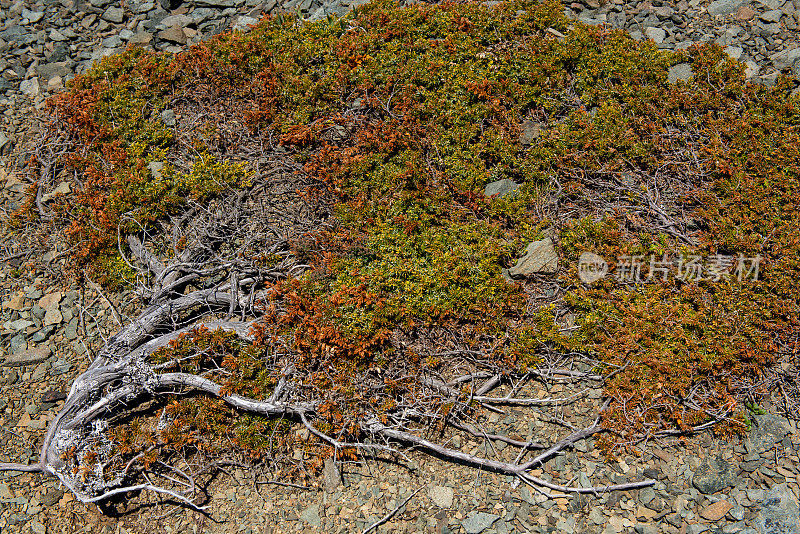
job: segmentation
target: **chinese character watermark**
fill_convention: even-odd
[[[678,280],[689,282],[711,281],[716,282],[733,278],[739,281],[750,280],[757,281],[762,259],[760,255],[749,257],[739,254],[738,256],[719,254],[710,255],[705,257],[698,255],[679,255],[671,257],[666,254],[662,256],[626,255],[618,257],[613,274],[617,281],[625,283],[639,283],[644,281],[652,283],[665,282],[671,276]],[[583,283],[590,284],[606,277],[610,271],[608,262],[599,255],[589,252],[582,252],[578,262],[578,276]]]

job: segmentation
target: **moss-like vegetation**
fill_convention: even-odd
[[[106,59],[51,102],[86,147],[69,162],[83,174],[83,189],[70,200],[75,265],[93,269],[115,262],[117,227],[129,232],[125,219],[148,228],[183,207],[187,196],[202,201],[247,181],[242,163],[205,156],[211,135],[194,139],[198,151],[190,171],[166,170],[159,179],[147,170],[149,162],[169,159],[175,140],[159,119],[160,111],[180,100],[208,106],[211,133],[216,112],[234,118],[254,134],[277,140],[336,201],[337,228],[317,237],[327,252],[310,255],[314,275],[277,285],[274,295],[285,305],[268,307],[262,337],[287,336],[309,387],[331,401],[321,412],[333,427],[347,427],[343,413],[376,403],[352,381],[350,370],[403,358],[410,371],[442,364],[393,349],[392,336],[443,327],[458,331],[467,345],[495,345],[494,361],[512,371],[534,365],[539,348],[592,353],[606,370],[622,368],[607,384],[611,404],[604,423],[624,437],[672,427],[689,428],[721,410],[728,413],[729,430],[737,428],[737,385],[742,378],[755,376],[795,339],[800,315],[797,296],[800,250],[798,101],[787,94],[791,83],[783,78],[773,90],[745,84],[742,67],[711,45],[673,54],[615,31],[566,21],[558,3],[510,2],[491,8],[475,3],[401,8],[379,0],[342,19],[305,24],[290,15],[265,19],[248,34],[225,34],[176,56],[134,50]],[[763,256],[759,280],[625,285],[610,278],[590,287],[578,284],[574,263],[583,250],[611,258],[626,254],[681,252]],[[526,314],[522,287],[506,282],[500,272],[548,225],[558,231],[567,305],[576,312],[578,329],[568,337],[555,328],[549,309]],[[683,187],[674,197],[695,221],[696,247],[677,242],[673,235],[637,224],[626,206],[649,185],[641,177],[671,177]],[[597,176],[640,176],[617,210],[599,209],[590,199],[616,200],[620,193],[597,186]],[[264,395],[277,379],[249,368],[225,386]],[[514,199],[485,199],[482,187],[503,177],[523,184]],[[557,184],[568,220],[542,217],[542,200]],[[258,418],[239,424],[238,445],[260,448]],[[689,61],[695,74],[690,82],[667,83],[668,66]],[[544,125],[532,145],[520,143],[520,130],[528,117]],[[182,407],[184,419],[206,414],[204,401],[194,400]]]

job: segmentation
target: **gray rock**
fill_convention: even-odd
[[[11,353],[12,355],[20,353],[26,351],[28,346],[26,337],[24,333],[22,333],[15,336],[11,338],[10,347]]]
[[[743,48],[739,46],[731,46],[733,45],[724,47],[725,53],[730,57],[735,60],[739,60],[743,52]]]
[[[800,532],[800,509],[792,491],[786,484],[778,484],[771,488],[760,507],[756,522],[761,534],[795,534]]]
[[[440,508],[447,509],[451,508],[453,504],[454,494],[453,488],[441,486],[435,486],[429,489],[429,495],[434,504]]]
[[[65,41],[70,39],[57,29],[54,28],[50,30],[49,37],[50,40],[56,42]]]
[[[111,5],[113,6],[108,7],[105,12],[101,15],[101,19],[113,23],[118,24],[123,22],[124,18],[124,9]]]
[[[225,8],[234,7],[239,4],[243,3],[243,0],[194,0],[194,4],[198,6],[205,6],[210,7]]]
[[[9,367],[13,367],[26,366],[40,363],[50,357],[51,351],[47,345],[34,348],[28,349],[18,353],[7,356],[3,365]]]
[[[164,167],[164,163],[160,161],[153,161],[148,164],[148,168],[152,175],[156,179],[160,179],[162,176],[162,172]]]
[[[40,343],[46,340],[50,335],[54,329],[53,325],[43,328],[38,331],[31,337],[31,341],[35,343]]]
[[[738,10],[738,8],[750,2],[747,0],[714,0],[708,7],[708,13],[713,16],[716,15],[727,15],[733,13]]]
[[[745,441],[745,446],[748,451],[754,452],[760,454],[770,449],[777,443],[790,433],[791,428],[787,419],[776,415],[767,414],[760,416],[754,416],[754,426],[750,434]]]
[[[650,487],[646,487],[639,490],[638,496],[639,500],[643,505],[647,505],[654,500],[656,496],[654,490]]]
[[[467,534],[479,534],[489,528],[493,523],[499,519],[499,516],[482,512],[474,512],[461,522],[461,523]]]
[[[520,185],[509,179],[502,179],[490,183],[485,186],[484,193],[485,197],[507,197],[505,196],[514,197]]]
[[[335,461],[331,458],[326,458],[324,462],[323,475],[323,485],[326,492],[330,493],[334,492],[341,482],[341,475]]]
[[[775,23],[780,22],[782,15],[783,17],[783,11],[776,9],[775,10],[771,10],[763,13],[759,16],[760,20],[771,23]]]
[[[300,519],[312,527],[319,528],[321,525],[321,519],[319,513],[319,505],[315,504],[304,509],[300,514]]]
[[[735,483],[737,471],[733,465],[720,456],[715,457],[707,457],[696,470],[692,479],[693,486],[702,493],[708,495],[713,494],[733,485]]]
[[[654,41],[655,43],[660,44],[665,40],[666,36],[666,31],[659,27],[655,27],[651,26],[646,28],[644,32],[646,37]]]
[[[508,269],[508,275],[515,279],[524,278],[536,273],[554,273],[558,271],[558,256],[555,250],[553,242],[549,237],[532,243],[527,246],[525,255],[518,260],[517,264]]]
[[[183,45],[187,43],[187,39],[186,35],[181,27],[177,26],[173,26],[159,32],[158,31],[157,37],[162,40]]]
[[[681,63],[670,67],[668,71],[668,83],[675,83],[680,80],[681,81],[689,81],[694,74],[691,67],[691,64],[687,63]]]
[[[770,61],[771,59],[775,68],[783,70],[783,69],[790,68],[796,64],[800,58],[800,47],[789,50],[784,50],[770,56]]]
[[[40,91],[40,86],[38,78],[32,78],[22,82],[19,89],[22,93],[31,97],[34,97],[38,95]]]
[[[112,35],[102,40],[102,46],[106,48],[116,48],[121,46],[123,42],[119,35]]]
[[[169,109],[165,109],[160,113],[161,119],[166,126],[170,127],[174,127],[176,124],[176,116],[173,110]],[[162,166],[163,169],[163,163]]]
[[[97,8],[101,8],[104,7],[109,4],[113,0],[88,0],[90,5]]]
[[[59,489],[51,489],[41,498],[40,503],[48,507],[56,505],[64,495],[64,491]]]
[[[59,375],[64,374],[70,371],[72,365],[69,361],[59,358],[53,364],[51,370],[51,375],[55,376]]]
[[[30,24],[34,24],[38,22],[43,18],[45,13],[40,11],[33,11],[26,9],[22,9],[22,17]]]
[[[36,70],[38,77],[43,80],[48,80],[55,76],[65,77],[72,73],[72,64],[69,62],[50,62],[38,66]]]
[[[540,136],[545,127],[542,123],[532,120],[526,120],[521,124],[520,143],[524,145],[532,145]]]

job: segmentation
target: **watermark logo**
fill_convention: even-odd
[[[583,283],[590,284],[604,278],[608,272],[608,263],[600,256],[591,252],[584,252],[579,256],[578,269],[578,276]]]
[[[687,282],[717,281],[735,278],[739,281],[758,279],[760,265],[763,258],[759,256],[747,257],[741,254],[737,256],[717,254],[704,257],[699,255],[679,255],[673,257],[666,255],[660,256],[628,255],[618,256],[612,276],[619,282],[636,283],[646,282],[655,283],[666,281],[671,277]],[[608,263],[599,255],[589,252],[582,252],[578,262],[578,276],[583,283],[590,284],[606,277],[610,271]]]

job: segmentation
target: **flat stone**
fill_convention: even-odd
[[[551,274],[558,271],[558,256],[555,250],[553,242],[549,237],[541,240],[533,242],[528,245],[524,256],[518,260],[517,264],[508,269],[509,276],[514,279],[524,278],[536,273],[546,273]]]
[[[680,80],[681,81],[689,81],[694,74],[691,67],[691,64],[687,63],[682,63],[672,66],[668,70],[668,83],[675,83]]]
[[[666,38],[666,31],[659,27],[654,27],[653,26],[645,28],[644,33],[647,38],[652,40],[656,43],[659,44],[663,43]]]
[[[112,5],[106,9],[104,13],[101,15],[101,19],[113,23],[118,24],[123,22],[124,18],[124,9]]]
[[[16,332],[19,331],[24,330],[31,326],[33,326],[36,324],[34,322],[26,319],[19,319],[8,323],[9,329]]]
[[[758,13],[748,5],[743,5],[738,8],[736,12],[735,19],[740,22],[745,22],[753,19]]]
[[[54,309],[46,310],[44,321],[44,325],[47,326],[55,325],[59,324],[63,321],[63,317],[59,309]]]
[[[303,510],[300,514],[300,519],[301,519],[310,526],[318,528],[321,524],[321,519],[319,513],[319,505],[315,504],[309,506]]]
[[[490,527],[493,523],[499,519],[499,516],[482,512],[474,512],[461,522],[464,529],[467,534],[480,534]]]
[[[44,17],[45,13],[40,11],[33,11],[26,9],[22,9],[22,17],[30,24],[34,24],[40,21]]]
[[[783,11],[776,9],[762,13],[759,17],[762,21],[773,23],[781,22],[780,21],[783,15]]]
[[[740,6],[750,3],[749,0],[714,0],[708,7],[708,13],[713,16],[716,15],[727,15],[736,12]]]
[[[447,509],[451,508],[453,504],[454,494],[453,488],[442,486],[435,486],[429,489],[429,495],[434,504],[440,508]]]
[[[51,349],[47,346],[41,346],[39,347],[31,348],[15,354],[7,355],[3,366],[11,367],[26,366],[40,363],[45,360],[51,355]]]
[[[50,375],[56,376],[64,374],[70,371],[72,365],[69,361],[59,358],[54,362],[50,371]]]
[[[161,31],[157,35],[158,38],[166,41],[183,45],[187,43],[187,38],[182,28],[178,26],[174,26]]]
[[[326,458],[324,462],[323,473],[323,485],[326,492],[331,493],[335,491],[341,482],[341,475],[335,461],[331,458]]]
[[[707,520],[715,522],[723,518],[733,506],[731,503],[725,500],[721,500],[717,502],[707,506],[700,511],[700,516]]]
[[[791,489],[785,483],[773,486],[767,494],[761,505],[756,521],[760,534],[794,534],[800,531],[800,509],[797,501]]]
[[[194,0],[194,4],[198,6],[218,7],[227,8],[236,6],[237,4],[236,0]]]
[[[50,40],[55,42],[66,41],[70,39],[57,29],[54,28],[50,30],[49,37]]]
[[[21,82],[19,90],[24,94],[28,96],[33,97],[38,96],[40,91],[40,87],[38,78],[32,78]]]
[[[176,124],[176,116],[173,110],[169,109],[166,109],[161,112],[161,119],[166,126],[170,127],[174,127]],[[163,169],[163,163],[162,166]]]
[[[484,189],[484,195],[487,197],[499,197],[514,196],[520,185],[508,178],[492,182],[486,185]]]
[[[791,429],[790,425],[787,419],[776,415],[767,414],[760,416],[754,416],[754,426],[749,435],[745,441],[745,446],[747,450],[760,454],[770,449],[790,433]]]
[[[743,52],[743,48],[738,46],[731,46],[733,45],[724,47],[725,53],[730,57],[735,60],[739,60]]]
[[[720,456],[714,457],[706,458],[696,470],[692,479],[692,485],[704,494],[713,494],[733,485],[736,479],[736,470],[733,465]]]

